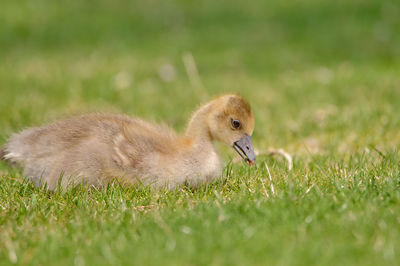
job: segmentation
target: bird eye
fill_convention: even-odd
[[[239,120],[232,119],[231,122],[233,128],[235,129],[239,129],[241,126],[241,124]]]

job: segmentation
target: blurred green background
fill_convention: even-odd
[[[67,116],[93,111],[122,112],[156,122],[165,122],[182,132],[189,116],[198,105],[222,93],[238,92],[251,102],[257,117],[253,144],[261,153],[269,148],[283,148],[294,156],[295,171],[288,173],[284,162],[260,157],[257,166],[250,171],[244,166],[235,166],[226,183],[195,191],[153,192],[114,188],[103,191],[73,191],[66,195],[46,193],[24,182],[20,172],[13,171],[4,164],[0,165],[0,206],[2,210],[0,217],[0,261],[24,264],[129,264],[219,264],[324,265],[396,265],[399,261],[399,218],[400,72],[400,2],[375,0],[301,1],[255,0],[251,1],[117,0],[2,0],[0,4],[0,145],[14,132]],[[262,166],[264,160],[271,164],[272,180]],[[234,155],[233,150],[221,148],[226,160]],[[272,191],[272,181],[277,193]]]
[[[312,145],[325,146],[319,149],[335,150],[343,145],[342,149],[358,148],[371,144],[397,146],[399,119],[394,114],[399,111],[400,6],[397,1],[358,0],[348,1],[141,1],[43,1],[3,0],[0,9],[0,125],[2,138],[26,126],[35,125],[66,115],[97,110],[107,110],[137,115],[156,121],[165,121],[182,131],[190,113],[200,103],[216,95],[227,92],[239,92],[251,102],[256,111],[257,121],[255,137],[259,147],[265,148],[273,144],[299,153],[305,143],[297,143],[303,139],[311,138]],[[191,81],[184,64],[185,56],[194,58],[201,82]]]

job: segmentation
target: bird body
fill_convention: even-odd
[[[97,186],[105,185],[115,178],[124,184],[134,184],[141,183],[158,187],[168,186],[171,190],[182,184],[188,184],[195,187],[221,176],[221,163],[212,141],[222,141],[232,145],[236,141],[242,139],[242,135],[250,136],[254,126],[253,114],[247,103],[240,96],[232,95],[225,95],[203,106],[193,115],[183,136],[179,135],[169,128],[165,126],[154,125],[137,118],[132,118],[124,115],[104,114],[89,114],[55,122],[47,126],[30,128],[12,136],[2,149],[2,154],[4,159],[20,166],[24,169],[24,175],[33,181],[36,186],[40,186],[44,184],[51,190],[55,189],[59,183],[64,187],[81,183]],[[238,129],[232,129],[232,117],[247,115],[250,120],[242,123],[248,123],[249,129],[245,132],[238,134]],[[225,133],[216,132],[221,126],[219,120],[229,119]],[[229,103],[230,99],[242,101],[246,108],[238,106],[236,110]],[[229,107],[233,110],[238,114],[229,114]]]

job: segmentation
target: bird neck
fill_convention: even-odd
[[[188,124],[185,134],[185,136],[195,142],[195,144],[202,143],[200,144],[210,143],[212,146],[212,139],[209,128],[208,123],[208,117],[210,112],[211,106],[211,104],[206,104],[196,111],[192,116]]]

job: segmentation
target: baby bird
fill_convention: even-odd
[[[115,178],[124,184],[142,184],[173,189],[182,184],[187,184],[194,187],[208,182],[221,176],[221,164],[213,143],[218,141],[232,146],[248,164],[254,165],[255,157],[251,136],[254,128],[254,115],[248,102],[238,95],[224,95],[200,107],[192,116],[183,136],[179,136],[172,130],[163,126],[154,125],[139,119],[122,115],[104,114],[90,114],[59,121],[46,126],[31,128],[14,135],[10,139],[0,150],[0,155],[3,159],[23,168],[25,176],[33,181],[36,186],[46,185],[48,189],[53,190],[60,184],[64,188],[81,183],[96,186],[105,185]]]

